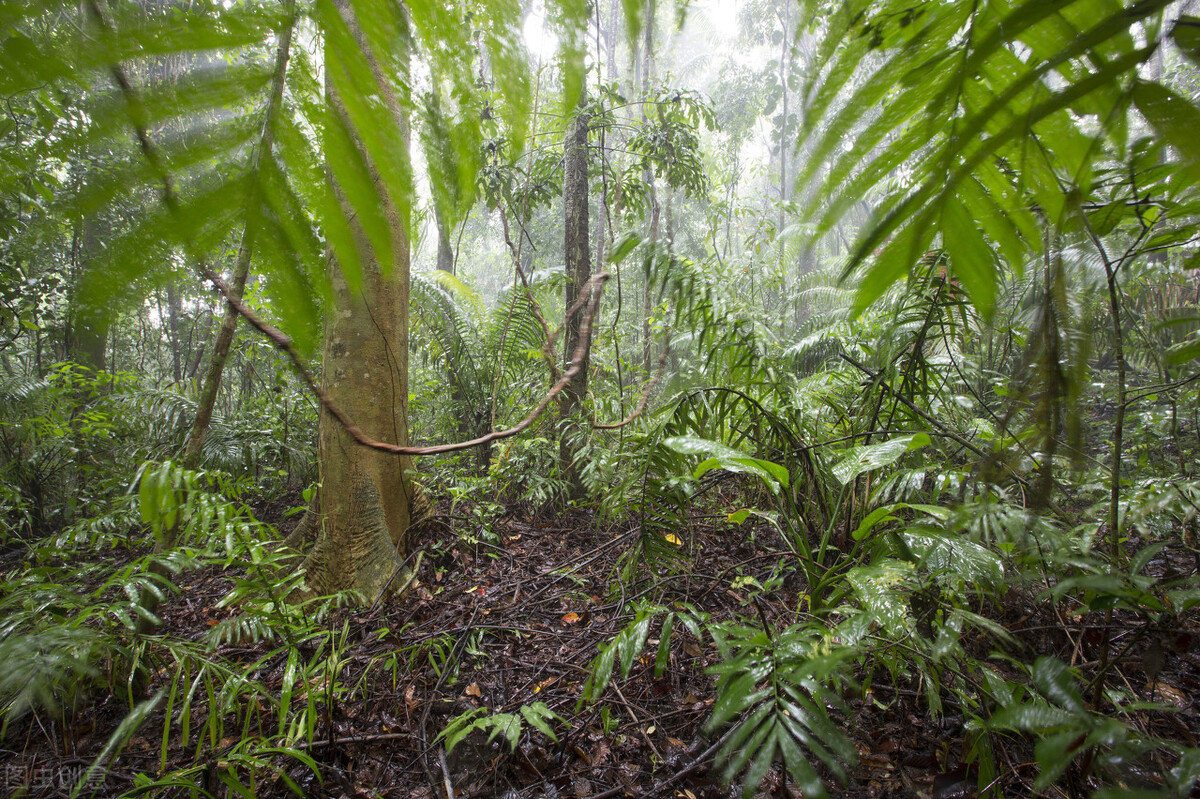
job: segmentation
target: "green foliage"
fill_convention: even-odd
[[[672,641],[677,622],[699,642],[704,640],[707,616],[691,607],[683,606],[674,609],[643,602],[636,608],[632,619],[613,640],[603,646],[589,668],[589,676],[582,689],[581,702],[597,702],[602,698],[615,670],[619,666],[622,678],[628,679],[635,663],[640,659],[649,637],[651,626],[657,618],[661,617],[657,650],[654,659],[654,677],[660,677],[669,666]]]
[[[56,364],[44,378],[13,374],[0,382],[0,478],[5,486],[12,515],[3,527],[14,535],[25,538],[43,535],[72,523],[78,510],[94,503],[104,503],[120,488],[113,476],[113,462],[136,455],[141,431],[137,419],[121,413],[120,399],[136,392],[139,384],[130,374],[95,373],[71,363]]]
[[[1030,253],[1042,250],[1044,221],[1057,230],[1080,229],[1080,202],[1104,185],[1103,170],[1112,146],[1120,159],[1139,148],[1129,110],[1136,108],[1165,142],[1180,143],[1182,158],[1168,167],[1182,177],[1194,159],[1182,145],[1184,121],[1196,109],[1165,85],[1140,78],[1138,70],[1155,56],[1171,33],[1165,19],[1167,2],[1130,4],[1081,1],[1050,4],[1035,2],[988,5],[941,4],[908,9],[891,2],[859,12],[853,4],[842,4],[830,20],[807,84],[812,98],[802,137],[812,148],[800,181],[815,180],[816,191],[834,200],[813,217],[819,235],[829,230],[851,205],[899,169],[910,176],[886,191],[876,214],[853,249],[846,272],[862,271],[856,308],[863,309],[908,272],[940,233],[955,278],[985,318],[994,312],[998,294],[999,258],[1020,273]],[[837,146],[851,135],[854,145],[838,153]],[[886,110],[876,116],[868,113],[886,99]],[[1102,121],[1098,129],[1085,123],[1088,118]],[[817,171],[828,162],[831,167],[823,177]]]
[[[451,720],[438,737],[445,742],[447,752],[452,751],[456,745],[473,732],[490,730],[488,743],[501,736],[512,752],[517,748],[525,724],[535,729],[556,743],[559,738],[550,723],[567,726],[568,722],[542,702],[536,702],[530,705],[522,705],[515,713],[491,713],[484,707],[468,710]]]
[[[631,103],[621,79],[588,73],[592,7],[576,1],[550,4],[563,58],[532,82],[516,2],[201,3],[154,10],[124,1],[5,5],[0,21],[0,260],[10,267],[0,279],[0,542],[19,564],[0,582],[0,736],[31,716],[61,725],[95,697],[116,696],[131,709],[96,762],[112,762],[135,731],[164,711],[158,775],[139,774],[134,791],[167,795],[181,788],[255,795],[270,778],[300,794],[281,761],[318,769],[307,748],[348,686],[347,629],[321,625],[349,596],[289,604],[300,576],[238,500],[315,479],[309,457],[317,415],[262,342],[234,350],[240,381],[217,408],[198,473],[173,465],[196,405],[174,320],[201,341],[211,301],[148,301],[203,266],[222,270],[242,245],[259,273],[247,300],[313,356],[334,259],[353,289],[373,261],[388,269],[419,232],[425,183],[444,223],[472,233],[464,260],[515,266],[474,204],[504,210],[521,247],[523,276],[493,295],[486,274],[415,273],[411,283],[415,440],[473,438],[519,419],[547,388],[547,337],[561,304],[559,112],[588,114],[597,260],[618,276],[596,322],[590,404],[596,418],[625,418],[669,329],[663,376],[635,425],[595,436],[578,460],[607,517],[632,519],[639,533],[618,567],[623,580],[645,579],[627,625],[598,651],[581,698],[602,703],[613,680],[632,677],[657,631],[653,673],[665,673],[681,628],[719,651],[712,719],[724,775],[749,791],[779,761],[808,796],[824,792],[817,769],[841,778],[855,761],[843,696],[855,680],[917,691],[932,716],[956,706],[969,723],[964,753],[985,789],[999,776],[997,741],[1029,746],[1041,769],[1035,791],[1076,775],[1102,786],[1096,796],[1147,795],[1122,769],[1163,775],[1156,794],[1187,796],[1200,768],[1196,749],[1156,736],[1142,714],[1172,712],[1119,685],[1123,653],[1107,632],[1126,627],[1132,640],[1187,621],[1200,599],[1188,573],[1198,526],[1195,265],[1199,112],[1193,99],[1199,23],[1163,0],[959,3],[839,2],[790,31],[790,7],[754,2],[742,9],[745,37],[781,55],[763,70],[727,65],[728,86],[710,103],[691,91],[652,88]],[[500,550],[490,525],[512,500],[548,509],[564,492],[553,422],[479,453],[476,478],[451,476],[448,492],[471,516],[471,542]],[[699,558],[697,517],[727,519],[723,532],[784,546],[768,573],[736,565],[732,579],[754,602],[717,625],[656,578]],[[195,642],[136,633],[183,569],[240,569],[218,607],[226,616]],[[1104,632],[1095,658],[1073,670],[1003,625],[1013,600]],[[448,750],[474,731],[515,744],[530,726],[553,740],[566,721],[538,702],[507,713],[468,711],[441,733]],[[108,347],[145,376],[90,371],[70,363],[92,306],[115,309]],[[453,637],[438,633],[377,659],[392,680],[419,663],[453,683],[460,665]],[[625,32],[636,39],[657,8],[624,1]],[[771,182],[795,153],[802,193]],[[135,558],[143,526],[173,548]],[[745,144],[766,128],[776,162],[765,164]],[[221,655],[228,644],[256,648],[248,665]],[[412,124],[425,158],[409,152]]]
[[[827,708],[845,709],[840,694],[845,678],[842,666],[854,653],[852,648],[831,645],[820,633],[806,625],[795,625],[779,632],[726,623],[711,630],[723,662],[710,670],[717,676],[717,696],[708,728],[713,731],[732,721],[734,726],[718,752],[726,781],[743,775],[743,797],[751,797],[777,757],[807,796],[826,796],[824,786],[813,765],[814,757],[840,779],[846,779],[845,766],[857,760],[853,744],[831,719]]]
[[[106,557],[118,542],[109,536],[52,541],[35,550],[32,563],[0,583],[0,606],[5,620],[0,629],[0,736],[29,713],[63,724],[105,692],[129,703],[130,713],[91,765],[95,771],[113,759],[159,707],[164,707],[159,776],[138,775],[135,790],[159,796],[206,775],[246,795],[265,774],[284,781],[298,796],[304,793],[278,765],[279,757],[291,758],[317,773],[317,764],[297,743],[312,741],[325,716],[324,708],[347,690],[338,677],[345,664],[346,629],[336,632],[322,626],[331,609],[345,604],[344,597],[321,598],[297,605],[285,604],[286,593],[303,578],[272,545],[273,531],[252,518],[245,509],[213,491],[228,485],[217,475],[186,472],[168,463],[143,466],[137,494],[142,516],[151,527],[175,526],[179,548],[135,559],[114,568]],[[238,610],[209,630],[202,643],[169,637],[146,638],[137,632],[146,597],[160,599],[174,587],[164,576],[202,567],[233,568],[245,569],[219,605]],[[281,643],[261,649],[256,663],[239,663],[217,653],[222,643],[255,646],[274,641]],[[282,668],[282,686],[270,688],[258,678],[276,663]],[[192,755],[181,768],[168,767],[168,754],[181,748]],[[139,702],[136,697],[152,679],[163,683],[149,700]],[[73,559],[62,558],[71,544],[76,547]],[[210,760],[219,753],[220,766],[213,772]],[[308,688],[313,685],[327,686],[324,694]]]
[[[1087,709],[1076,676],[1062,661],[1042,656],[1031,666],[1029,677],[1035,690],[1017,702],[1015,694],[1009,694],[1010,702],[993,714],[987,726],[994,730],[1010,730],[1038,735],[1035,752],[1040,770],[1034,789],[1045,790],[1081,760],[1096,772],[1124,779],[1130,764],[1155,751],[1165,751],[1176,756],[1174,767],[1163,770],[1164,786],[1155,796],[1189,796],[1200,775],[1200,751],[1147,735],[1121,717],[1144,706],[1119,695],[1112,697],[1118,710],[1117,716],[1102,715]],[[1108,788],[1098,794],[1113,797],[1141,795],[1120,789]]]
[[[678,188],[693,196],[702,196],[708,188],[706,172],[701,161],[700,132],[703,126],[711,130],[716,126],[715,114],[711,107],[692,94],[673,90],[661,93],[652,100],[653,117],[630,141],[629,147],[637,157],[629,167],[630,171],[639,175],[649,170],[669,186]]]

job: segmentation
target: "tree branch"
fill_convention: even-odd
[[[376,440],[366,436],[348,415],[327,394],[295,350],[291,338],[264,320],[241,300],[233,296],[229,287],[221,277],[205,265],[202,270],[205,277],[223,297],[246,321],[286,354],[294,367],[323,409],[328,412],[359,445],[378,451],[404,456],[432,455],[464,450],[514,436],[526,429],[537,419],[583,367],[590,345],[590,329],[597,315],[603,285],[612,276],[607,272],[597,274],[589,280],[579,300],[568,312],[568,318],[581,310],[586,302],[587,309],[581,323],[581,339],[572,358],[572,366],[562,373],[558,380],[525,418],[515,426],[463,442],[425,447],[402,446]]]

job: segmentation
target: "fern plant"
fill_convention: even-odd
[[[1104,799],[1123,799],[1134,796],[1189,797],[1200,776],[1200,750],[1143,733],[1133,721],[1131,715],[1141,709],[1153,707],[1118,692],[1112,697],[1118,710],[1117,716],[1101,715],[1086,708],[1076,675],[1062,661],[1042,656],[1028,669],[1033,691],[1028,692],[1021,686],[999,686],[1003,704],[986,724],[991,730],[1030,733],[1038,735],[1035,752],[1040,771],[1033,787],[1037,790],[1045,790],[1070,769],[1077,769],[1082,779],[1094,774],[1105,780],[1125,783],[1123,787],[1108,786],[1093,794]],[[1150,763],[1162,780],[1157,787],[1129,785],[1130,763]]]
[[[828,708],[846,710],[841,694],[848,682],[844,667],[854,654],[853,648],[830,644],[822,629],[804,623],[773,631],[768,625],[757,629],[732,622],[711,629],[723,662],[710,669],[718,678],[713,714],[707,725],[713,731],[732,721],[733,729],[718,751],[726,780],[743,775],[743,797],[751,797],[774,762],[779,759],[806,796],[826,796],[824,783],[813,764],[820,763],[838,779],[846,779],[846,768],[857,760],[853,743],[830,717]]]
[[[513,752],[517,747],[525,725],[537,730],[554,742],[558,742],[558,736],[551,724],[566,725],[567,721],[541,701],[528,705],[522,705],[514,713],[492,713],[485,707],[471,709],[452,719],[437,737],[444,742],[447,752],[451,751],[469,735],[477,731],[489,731],[488,743],[501,737]]]

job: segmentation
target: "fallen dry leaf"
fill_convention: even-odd
[[[476,682],[468,686],[465,690],[464,695],[481,698],[481,690],[478,683]]]
[[[1191,702],[1187,695],[1178,688],[1166,683],[1157,681],[1147,684],[1143,689],[1147,696],[1155,700],[1182,708],[1189,706]]]

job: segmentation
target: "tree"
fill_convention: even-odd
[[[565,269],[567,277],[565,296],[565,319],[566,331],[564,353],[567,368],[572,367],[571,356],[578,350],[581,338],[581,321],[580,306],[587,298],[584,292],[591,274],[589,229],[588,152],[588,123],[585,93],[581,93],[576,111],[569,125],[564,147],[564,175],[563,188]],[[569,493],[574,499],[582,496],[584,489],[581,479],[579,458],[586,436],[584,426],[577,417],[581,414],[587,393],[589,356],[585,354],[582,366],[563,391],[560,415],[562,422],[560,445],[560,458]]]
[[[199,395],[196,413],[186,442],[183,462],[188,469],[198,466],[220,387],[225,366],[235,334],[239,316],[233,304],[227,302]],[[270,93],[264,110],[261,134],[250,168],[252,174],[258,173],[266,159],[271,159],[275,135],[275,129],[281,109],[295,21],[291,20],[280,33],[278,39]],[[238,300],[242,298],[254,254],[257,225],[254,219],[247,219],[238,250],[230,290]],[[246,215],[263,213],[260,183],[253,182],[248,200]],[[288,10],[294,12],[289,2]]]
[[[457,8],[416,2],[383,22],[373,14],[370,27],[359,22],[354,4],[341,0],[325,18],[328,110],[325,145],[329,180],[341,212],[332,221],[343,226],[342,248],[333,244],[326,253],[331,288],[324,325],[322,383],[326,399],[371,439],[400,447],[408,444],[408,356],[409,234],[414,193],[409,155],[411,96],[410,58],[414,49],[422,44],[434,88],[446,81],[460,98],[471,98],[472,64],[460,56],[471,34]],[[409,475],[414,466],[411,458],[360,446],[327,403],[322,409],[319,439],[320,485],[314,505],[291,540],[313,542],[305,563],[308,588],[320,594],[353,588],[372,600],[393,586],[404,561],[407,528],[423,502]],[[478,157],[478,152],[438,141],[430,152],[435,200],[472,196],[476,168],[459,162]],[[512,59],[509,23],[501,14],[485,38],[493,68],[506,71],[510,91],[524,87],[520,64]],[[479,112],[465,102],[453,132],[469,141],[478,139]],[[439,93],[431,90],[424,107],[426,125],[439,130],[445,125]],[[363,102],[362,86],[371,84],[384,101],[377,106]],[[459,53],[450,42],[429,37],[461,36]],[[523,120],[518,102],[513,120]],[[461,125],[471,117],[475,127]]]
[[[30,37],[21,32],[5,40],[5,92],[25,92],[61,81],[100,82],[89,120],[70,140],[95,148],[134,133],[135,148],[79,192],[78,208],[95,208],[104,198],[132,193],[141,203],[131,229],[109,244],[100,263],[105,279],[87,298],[102,306],[120,288],[144,279],[165,285],[179,261],[191,264],[235,305],[252,258],[258,261],[269,315],[285,327],[293,356],[312,354],[322,296],[327,310],[323,348],[325,397],[345,415],[335,422],[326,406],[320,437],[321,492],[300,536],[317,541],[308,561],[317,590],[357,587],[369,596],[379,591],[394,571],[409,520],[408,460],[359,447],[341,429],[347,421],[372,438],[400,445],[407,443],[407,320],[410,213],[417,197],[409,148],[408,115],[419,109],[436,145],[427,155],[436,199],[453,198],[459,208],[473,197],[484,122],[471,57],[475,45],[502,87],[491,101],[519,150],[528,111],[528,69],[520,47],[515,5],[415,2],[382,10],[363,1],[315,5],[310,11],[324,43],[325,99],[308,53],[289,59],[287,37],[298,22],[294,6],[195,7],[176,13],[146,15],[141,8],[98,1],[85,3],[88,30]],[[232,56],[180,81],[155,81],[143,71],[148,46],[154,58],[184,57],[199,50],[221,51]],[[186,457],[194,461],[203,437],[234,320],[227,314]],[[450,87],[448,103],[415,94],[408,64],[414,49],[426,59],[431,84]],[[211,269],[211,251],[240,232],[241,245],[231,286]],[[260,115],[259,142],[245,149],[242,123],[249,108]],[[274,62],[260,58],[272,38],[281,33]],[[170,130],[187,131],[179,137],[157,135]]]

